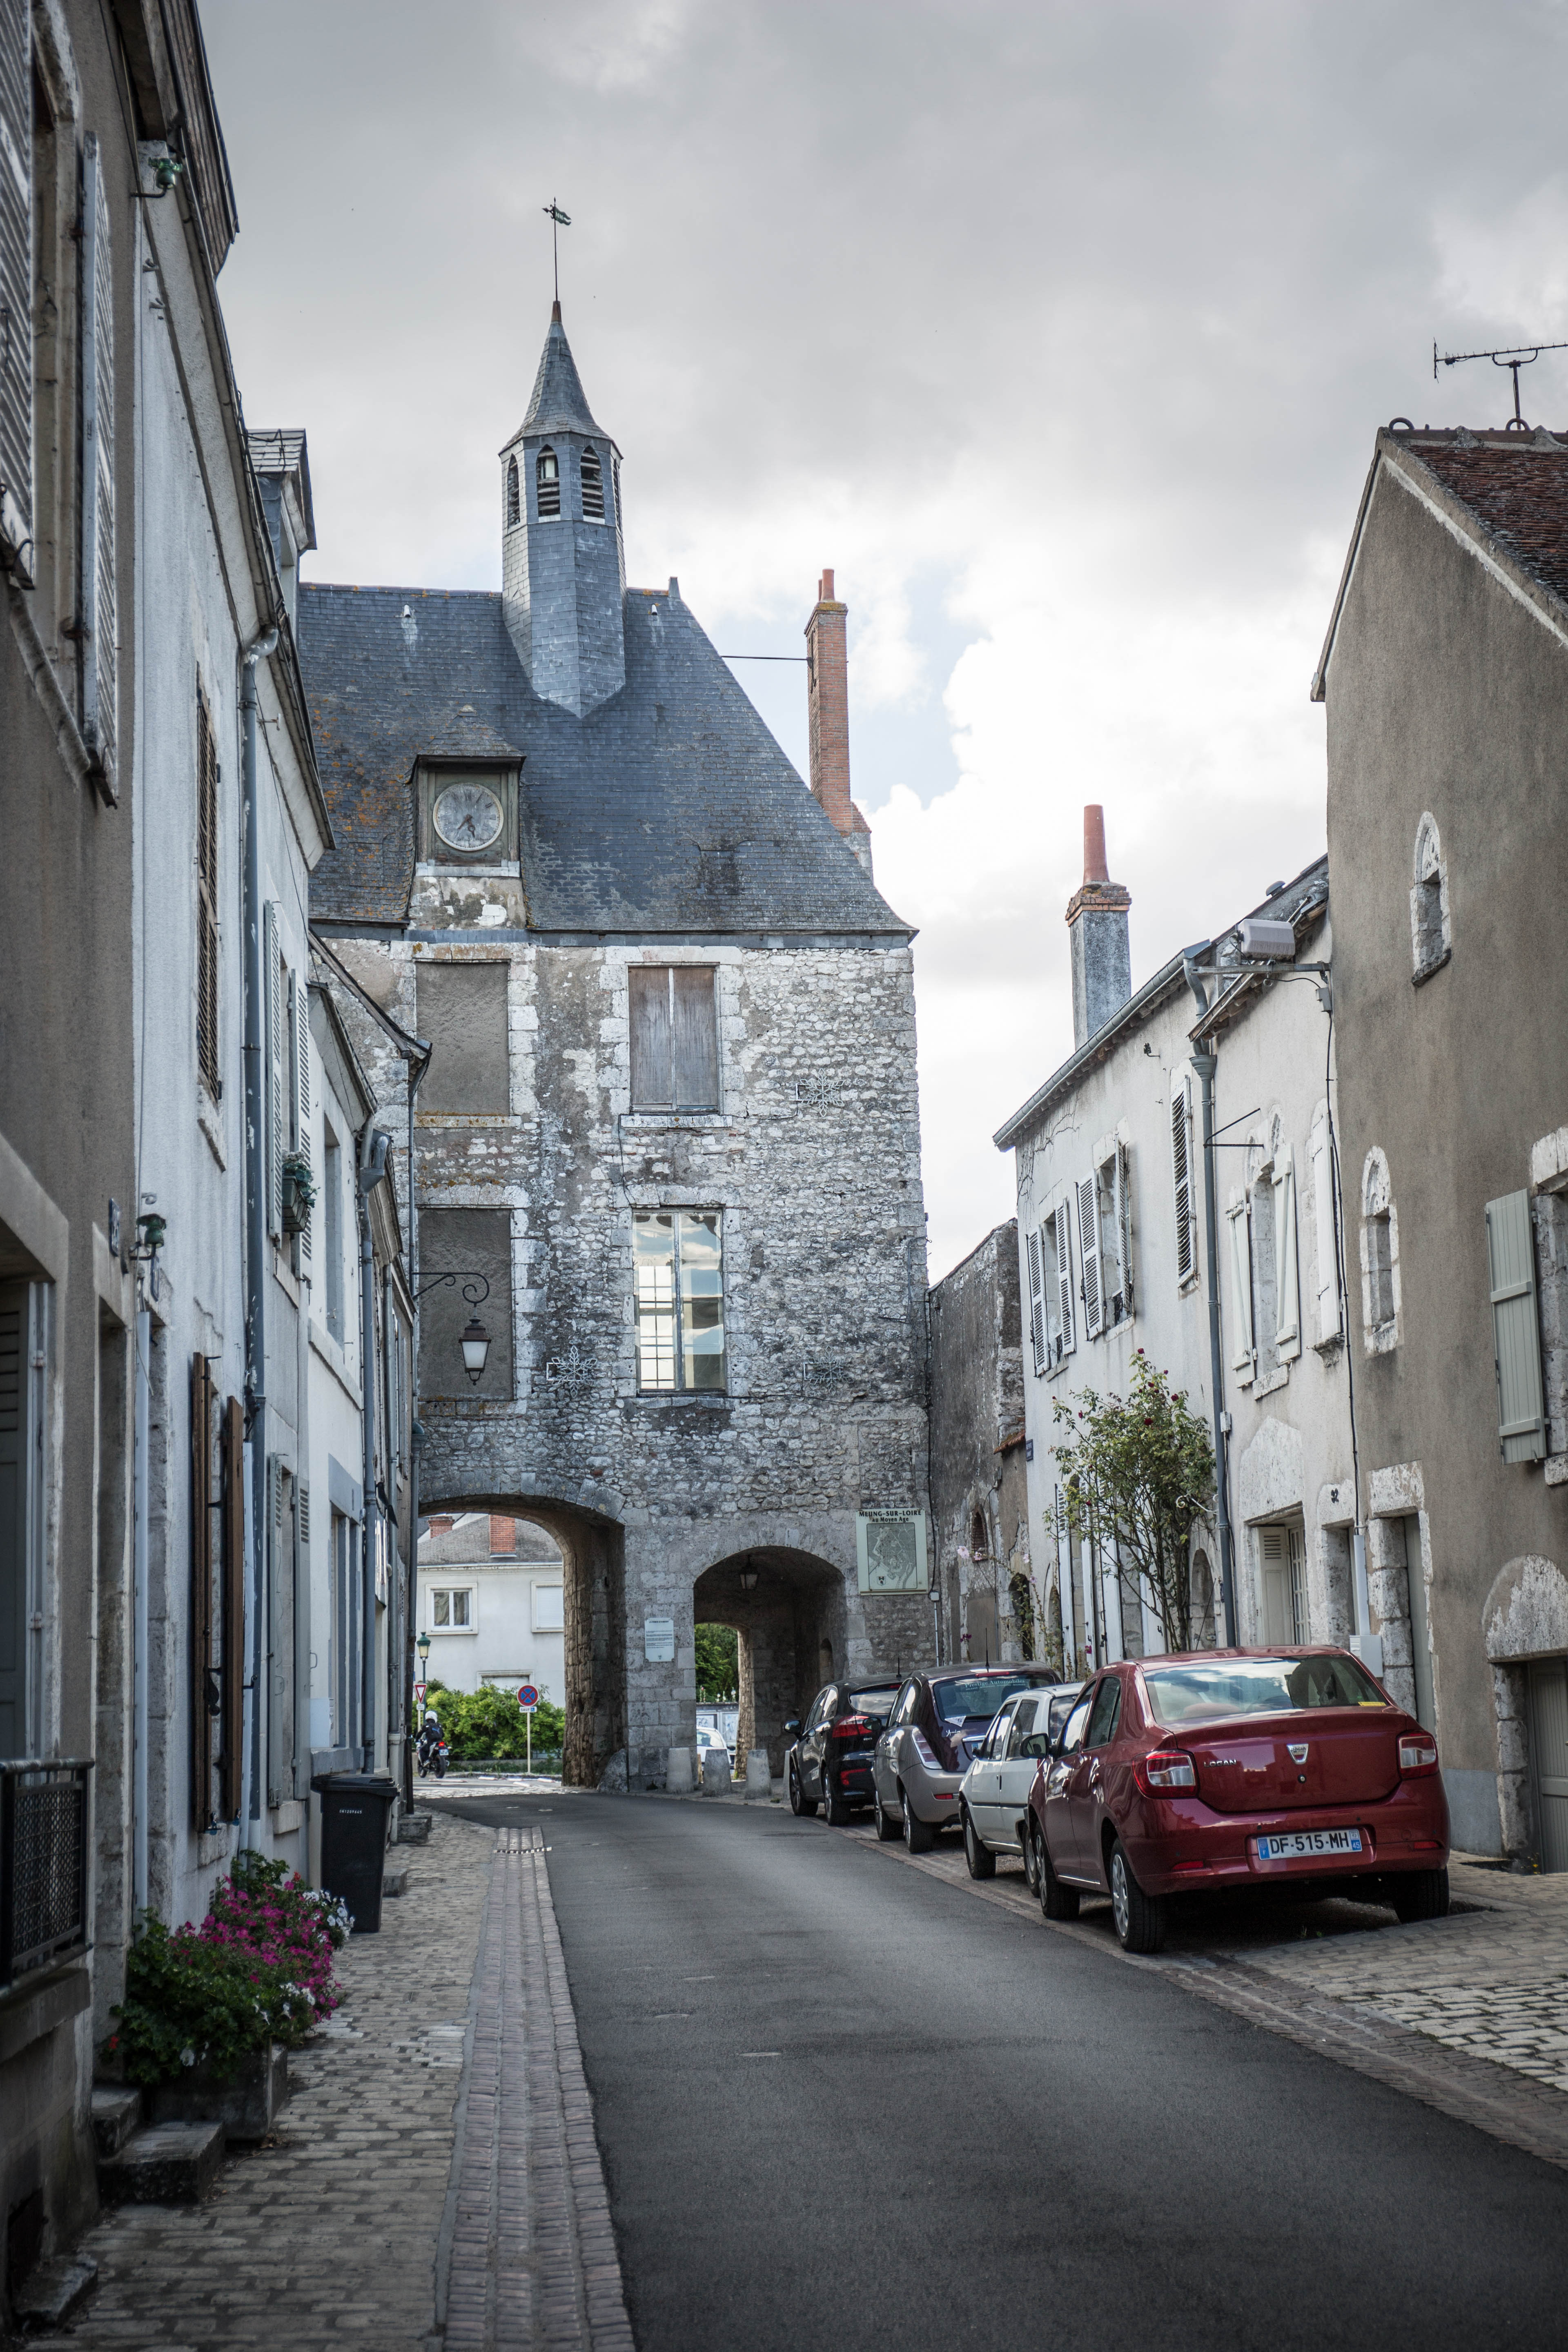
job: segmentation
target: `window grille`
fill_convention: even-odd
[[[637,1386],[644,1392],[722,1392],[727,1387],[721,1213],[665,1210],[634,1213],[634,1255]]]
[[[541,450],[536,464],[536,492],[538,514],[541,520],[559,518],[561,510],[561,488],[558,461],[553,450],[547,446]]]
[[[602,462],[597,452],[590,445],[584,447],[581,462],[582,509],[584,520],[604,520],[605,504]]]
[[[57,1963],[87,1946],[87,1777],[91,1766],[84,1762],[21,1763],[0,1766],[0,1988],[7,1987],[29,1971]]]

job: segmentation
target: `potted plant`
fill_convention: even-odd
[[[316,1185],[309,1157],[302,1152],[290,1152],[283,1158],[282,1227],[286,1234],[294,1235],[308,1231],[316,1197]]]

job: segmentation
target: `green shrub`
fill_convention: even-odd
[[[437,1681],[428,1685],[426,1706],[437,1714],[453,1761],[523,1759],[529,1750],[525,1717],[517,1705],[514,1690],[489,1686],[469,1694],[454,1692]],[[536,1756],[559,1751],[563,1742],[564,1711],[548,1702],[542,1702],[532,1718],[532,1750]]]

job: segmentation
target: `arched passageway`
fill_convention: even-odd
[[[570,1785],[595,1786],[612,1755],[625,1747],[626,1717],[626,1620],[623,1530],[616,1522],[578,1505],[531,1495],[490,1492],[442,1494],[420,1498],[421,1517],[474,1511],[501,1513],[543,1528],[559,1548],[563,1557],[565,1682],[563,1778]]]
[[[692,1622],[733,1626],[739,1642],[739,1726],[737,1745],[741,1759],[756,1748],[765,1748],[774,1775],[784,1771],[786,1719],[802,1714],[821,1685],[847,1668],[845,1579],[838,1570],[812,1554],[765,1546],[736,1553],[709,1567],[696,1579],[692,1598]]]

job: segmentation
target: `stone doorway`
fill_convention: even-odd
[[[817,1689],[846,1667],[844,1578],[838,1570],[813,1555],[769,1546],[735,1554],[707,1568],[694,1582],[693,1622],[733,1626],[738,1637],[739,1720],[736,1759],[742,1768],[752,1748],[766,1748],[773,1775],[783,1774],[786,1719],[805,1713]]]

